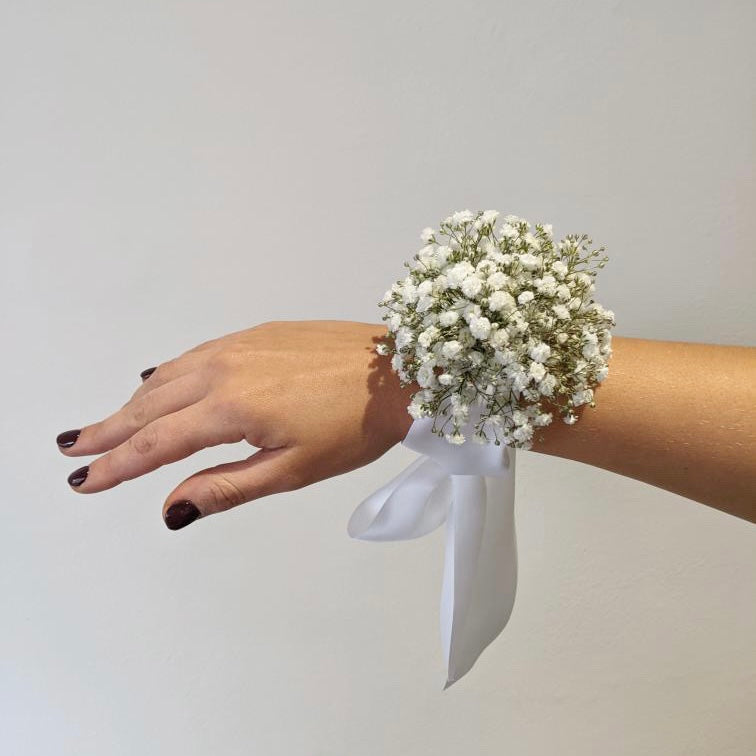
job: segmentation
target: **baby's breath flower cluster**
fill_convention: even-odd
[[[407,408],[412,418],[434,417],[433,432],[458,445],[466,440],[462,428],[469,420],[472,405],[480,406],[480,418],[475,424],[472,441],[532,449],[534,428],[552,423],[552,413],[543,411],[542,402],[558,408],[565,424],[576,423],[575,408],[586,403],[595,406],[593,388],[607,377],[614,315],[591,298],[597,268],[603,268],[609,257],[599,258],[592,270],[589,263],[605,249],[590,250],[593,241],[585,235],[569,235],[555,245],[551,225],[535,224],[510,214],[497,226],[498,211],[457,211],[441,222],[439,229],[425,228],[420,235],[425,245],[408,264],[409,275],[393,284],[378,304],[387,310],[382,319],[387,322],[387,340],[376,347],[378,354],[389,355],[403,387],[414,381],[420,386]]]

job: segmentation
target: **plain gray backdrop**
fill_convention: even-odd
[[[100,420],[127,401],[143,370],[213,337],[269,320],[335,318],[380,323],[378,300],[420,245],[419,231],[457,209],[494,209],[553,224],[556,235],[586,231],[611,257],[597,282],[596,299],[616,313],[616,336],[754,345],[756,7],[752,1],[670,2],[317,2],[2,0],[0,22],[0,228],[3,359],[0,680],[0,750],[12,756],[293,756],[449,756],[457,754],[747,756],[756,741],[756,539],[754,525],[649,485],[536,452],[518,453],[516,517],[521,562],[518,596],[510,623],[467,676],[446,692],[438,624],[444,529],[416,541],[376,544],[350,540],[345,527],[356,504],[415,458],[397,446],[372,465],[299,491],[267,498],[171,533],[160,519],[163,500],[177,483],[199,468],[248,455],[249,446],[214,449],[97,495],[77,496],[65,481],[75,465],[55,449],[56,433]]]

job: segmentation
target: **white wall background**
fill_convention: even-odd
[[[174,485],[196,469],[244,455],[243,449],[217,449],[88,498],[70,492],[65,477],[76,464],[57,453],[55,434],[102,418],[120,406],[139,382],[139,371],[209,338],[271,319],[337,318],[381,322],[376,302],[419,246],[418,232],[455,209],[492,207],[554,224],[556,234],[587,230],[612,258],[599,277],[596,298],[616,312],[618,336],[755,345],[754,311],[756,6],[751,1],[669,2],[330,2],[2,0],[0,15],[0,234],[3,359],[0,681],[1,752],[18,756],[448,755],[752,755],[756,738],[756,529],[749,523],[637,481],[530,451],[518,454],[517,513],[521,563],[518,597],[510,623],[466,678],[444,693],[438,622],[444,531],[414,542],[375,544],[349,540],[345,523],[358,502],[412,460],[412,452],[397,446],[373,465],[294,493],[271,497],[172,533],[161,523],[161,504]]]

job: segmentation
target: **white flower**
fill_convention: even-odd
[[[485,236],[480,243],[480,247],[485,254],[486,258],[485,262],[494,262],[494,255],[499,251],[495,243],[491,237]]]
[[[434,237],[435,233],[434,228],[427,227],[422,230],[420,237],[422,241],[427,243],[431,241]]]
[[[446,327],[454,325],[459,319],[459,313],[455,310],[447,310],[440,314],[439,318],[439,322],[441,325]]]
[[[420,419],[424,413],[421,407],[421,401],[418,396],[414,396],[411,401],[407,408],[408,413],[415,419]]]
[[[553,237],[553,228],[552,224],[547,224],[543,225],[543,230],[547,237],[551,238]]]
[[[530,349],[529,354],[532,360],[541,363],[545,362],[551,354],[551,349],[549,345],[543,342],[539,342]]]
[[[489,298],[488,308],[493,311],[510,310],[515,308],[516,304],[514,299],[510,293],[499,290],[493,292]]]
[[[491,322],[485,317],[472,318],[469,324],[470,331],[475,338],[482,340],[488,338],[491,328]]]
[[[474,275],[470,275],[463,280],[461,285],[461,289],[465,296],[472,298],[476,296],[479,293],[483,286],[483,281],[478,277]]]
[[[583,356],[587,359],[591,359],[599,354],[599,349],[596,343],[592,342],[588,342],[583,345],[582,350]]]
[[[433,289],[433,280],[429,279],[424,279],[417,287],[417,292],[419,296],[425,296],[431,294]]]
[[[557,341],[559,344],[563,344],[567,341],[568,337],[568,334],[563,332],[559,332],[556,336]]]
[[[575,406],[579,406],[591,402],[593,398],[593,390],[589,388],[574,392],[572,396],[572,401]]]
[[[521,292],[517,298],[517,302],[520,304],[525,304],[533,300],[534,296],[533,292],[529,290],[524,290],[526,291]]]
[[[437,379],[441,385],[448,386],[452,384],[454,380],[454,375],[447,373],[443,373],[437,377]]]
[[[465,223],[471,222],[474,218],[473,213],[469,210],[464,210],[453,213],[451,217],[451,225],[457,227],[461,226]]]
[[[413,283],[408,283],[403,286],[402,297],[404,304],[410,304],[416,301],[418,297],[417,288]]]
[[[517,229],[508,223],[505,223],[500,229],[500,236],[504,238],[511,239],[517,237],[518,233]]]
[[[539,292],[548,296],[552,296],[556,295],[557,285],[556,279],[550,275],[546,275],[540,279],[536,279],[536,287]]]
[[[436,377],[432,365],[422,365],[417,372],[417,382],[421,387],[425,388],[433,386],[435,383]]]
[[[462,281],[473,273],[474,273],[474,267],[469,261],[463,260],[446,269],[446,278],[450,287],[457,287],[461,285]]]
[[[552,307],[552,308],[557,318],[563,320],[570,319],[570,314],[568,310],[564,305],[559,304]]]
[[[444,436],[448,442],[456,445],[460,445],[465,442],[465,438],[463,434],[458,432],[453,434],[445,433]]]
[[[483,212],[480,219],[483,223],[489,225],[493,225],[498,217],[499,216],[499,212],[495,210],[488,210]]]
[[[509,336],[508,331],[504,328],[498,328],[492,332],[491,339],[491,344],[495,347],[493,348],[499,349],[505,346],[509,343]]]
[[[435,257],[438,265],[441,267],[445,266],[447,264],[448,260],[452,253],[452,249],[447,245],[442,245],[437,247],[435,251]]]
[[[452,340],[444,343],[442,350],[442,355],[448,359],[453,359],[461,353],[462,347],[460,343],[456,340]]]
[[[506,366],[514,359],[513,353],[508,349],[500,350],[502,349],[496,349],[494,355],[494,359],[496,363]]]
[[[539,267],[540,267],[542,259],[540,256],[537,256],[530,253],[520,254],[519,258],[520,262],[525,269],[526,270],[534,270]]]
[[[433,297],[429,296],[422,296],[418,301],[416,305],[417,312],[424,312],[431,308],[435,301]]]
[[[431,326],[423,331],[418,337],[417,341],[422,347],[428,348],[436,337],[439,335],[439,330],[435,326]]]
[[[533,434],[533,430],[532,426],[528,423],[519,426],[513,431],[512,435],[516,440],[521,441],[526,441],[530,439]]]
[[[572,374],[582,373],[588,365],[587,361],[582,359],[578,359],[576,363],[575,367]]]
[[[570,299],[572,295],[569,287],[565,284],[561,284],[557,286],[556,293],[558,297],[561,301],[566,301]]]
[[[524,239],[528,246],[536,250],[540,250],[540,243],[538,239],[531,233],[525,233]]]
[[[537,415],[533,422],[534,426],[545,426],[549,424],[552,420],[552,413],[542,413]]]
[[[392,313],[389,317],[387,322],[390,331],[394,332],[401,326],[402,320],[400,313]]]
[[[465,320],[469,323],[472,318],[475,318],[481,316],[481,307],[476,303],[469,303],[463,307],[462,314]]]
[[[395,337],[396,348],[400,350],[406,346],[410,345],[414,338],[414,335],[410,329],[405,326],[401,326],[398,330]]]
[[[556,377],[552,373],[547,373],[541,380],[538,385],[538,389],[541,394],[545,396],[552,396],[554,388],[556,387],[557,381]]]
[[[569,270],[567,265],[561,260],[557,260],[551,264],[551,269],[559,279],[563,279],[567,274]]]
[[[500,271],[496,271],[488,276],[486,283],[491,289],[495,290],[502,289],[509,281],[509,276]]]
[[[599,369],[596,373],[596,381],[600,382],[604,381],[608,374],[609,370],[608,366],[604,365],[603,367]]]
[[[433,280],[433,293],[437,295],[438,294],[444,291],[448,288],[448,280],[445,275],[441,274]]]
[[[544,365],[539,362],[531,362],[528,371],[532,379],[537,382],[541,381],[545,377],[546,371]]]
[[[570,412],[565,416],[562,418],[565,423],[569,425],[571,425],[577,422],[577,416]]]
[[[518,391],[520,391],[526,387],[530,381],[530,377],[522,368],[519,364],[510,364],[506,369],[512,382],[514,388]]]
[[[493,260],[489,258],[485,258],[478,262],[479,263],[475,266],[476,274],[483,278],[496,271],[496,264]]]
[[[393,370],[398,371],[402,370],[403,366],[403,356],[397,353],[392,356],[391,365]]]
[[[508,329],[511,325],[511,329],[517,334],[523,334],[529,327],[529,322],[527,321],[519,310],[515,310],[510,317],[510,320],[508,324]]]
[[[378,354],[383,356],[388,355],[389,351],[388,346],[384,343],[378,343],[380,344],[376,345],[375,350]]]

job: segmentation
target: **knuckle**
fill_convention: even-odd
[[[208,480],[208,494],[214,509],[220,511],[240,505],[246,501],[246,497],[239,487],[224,475],[218,474]]]
[[[89,477],[93,477],[102,482],[102,484],[108,487],[117,485],[125,481],[126,477],[122,466],[119,462],[118,456],[114,451],[104,455],[90,465]]]
[[[129,440],[129,446],[137,455],[144,456],[151,453],[156,447],[158,442],[158,435],[155,428],[148,426],[132,436]]]
[[[234,351],[227,347],[213,352],[207,359],[207,365],[212,373],[225,373],[233,369],[238,363],[238,359]]]
[[[177,362],[178,358],[174,358],[158,364],[155,370],[150,377],[150,384],[154,387],[159,385],[169,380],[171,372],[173,371]]]
[[[150,416],[150,408],[152,404],[152,399],[150,398],[150,394],[147,394],[135,401],[130,407],[128,411],[128,418],[131,423],[132,424],[140,427],[145,424]]]
[[[208,407],[210,416],[221,419],[230,419],[235,417],[237,413],[236,401],[231,393],[219,391],[213,393],[208,399]]]

